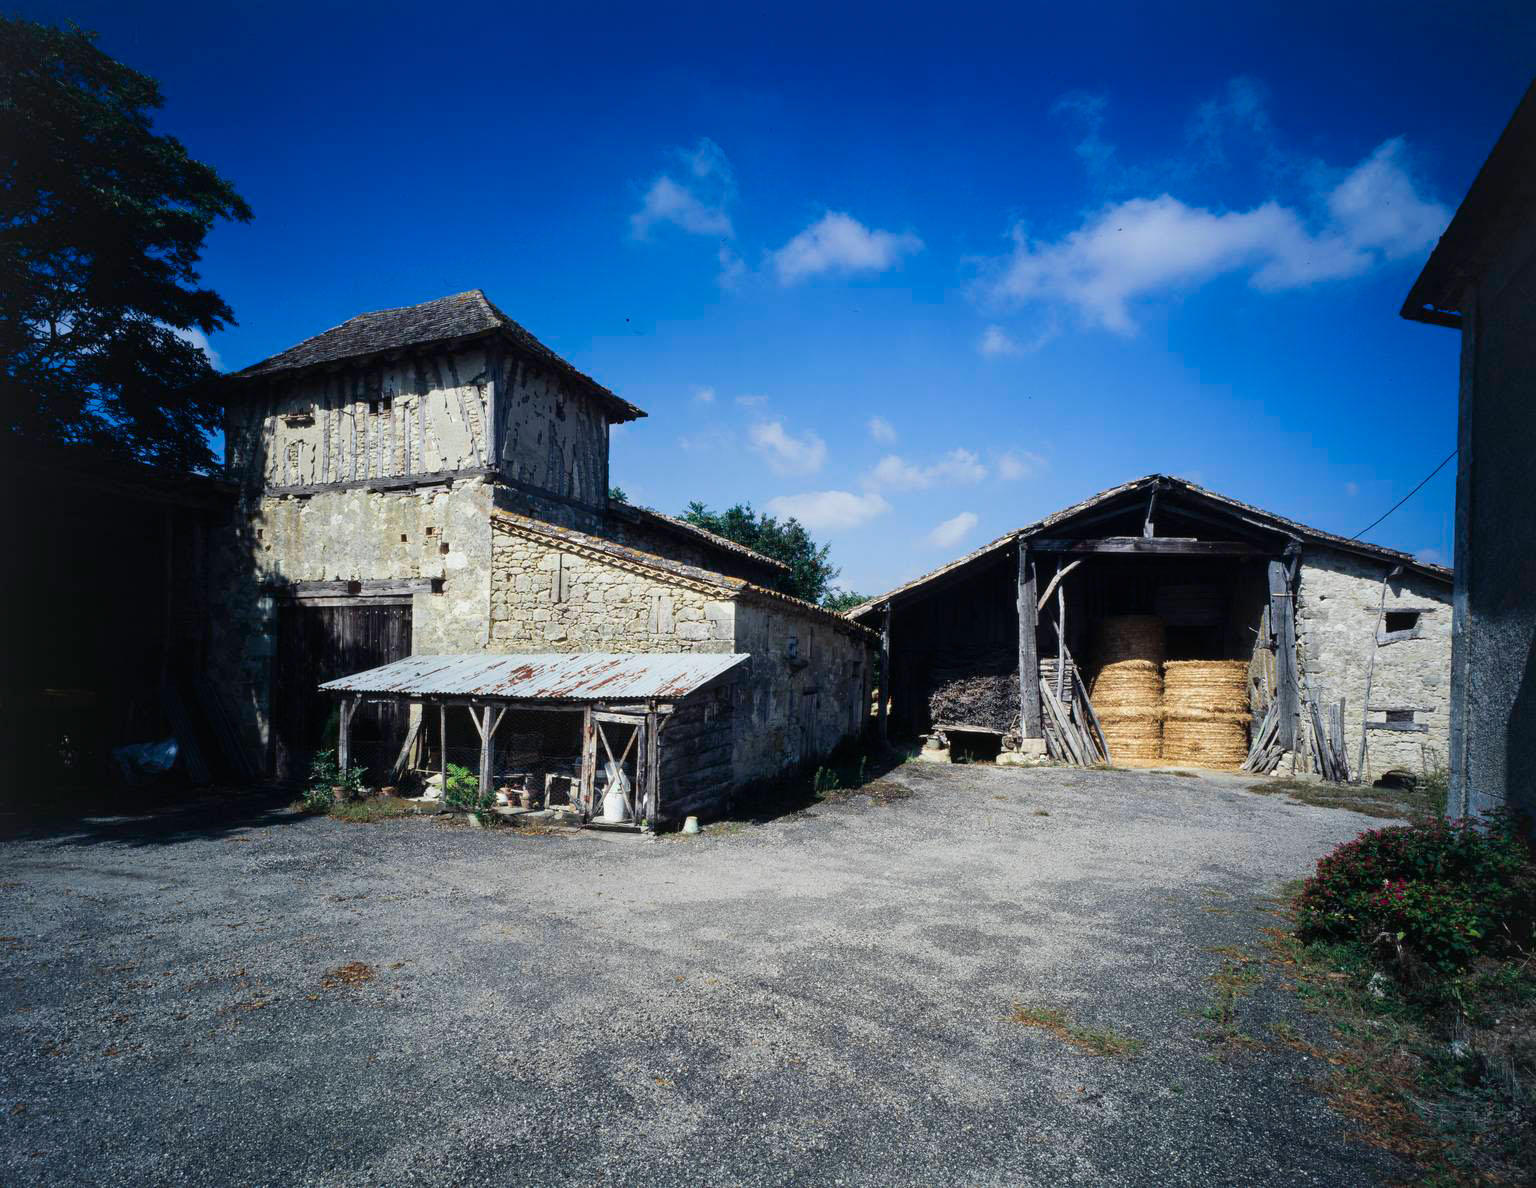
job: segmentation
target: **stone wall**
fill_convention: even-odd
[[[790,603],[758,597],[739,601],[736,613],[735,650],[752,656],[736,679],[734,768],[737,784],[765,778],[823,757],[840,742],[861,732],[869,696],[871,643],[861,635]]]
[[[1378,644],[1375,633],[1384,577],[1391,566],[1315,546],[1305,547],[1296,594],[1299,657],[1304,681],[1322,705],[1345,698],[1345,732],[1350,771],[1356,775],[1365,703],[1365,681],[1374,651],[1370,705],[1415,708],[1412,721],[1428,728],[1422,732],[1368,730],[1367,779],[1373,780],[1390,770],[1422,771],[1445,768],[1449,760],[1451,612],[1449,585],[1408,572],[1387,584],[1386,611],[1418,611],[1418,622],[1410,636],[1400,638],[1384,635]],[[1372,720],[1383,720],[1382,713],[1373,713]]]
[[[490,484],[478,478],[400,491],[373,491],[353,487],[302,496],[249,495],[238,531],[225,540],[215,556],[220,588],[220,613],[215,616],[213,652],[251,743],[264,753],[269,741],[273,661],[280,604],[303,582],[440,579],[440,592],[412,594],[412,648],[419,653],[475,652],[487,647],[491,576]]]
[[[1531,835],[1536,837],[1536,518],[1530,513],[1536,498],[1531,462],[1536,453],[1536,401],[1532,394],[1536,360],[1536,222],[1527,206],[1519,230],[1500,243],[1464,302],[1455,534],[1458,623],[1454,674],[1458,688],[1452,788],[1453,812],[1474,813],[1507,807],[1520,816]]]
[[[735,609],[729,589],[668,576],[661,571],[602,557],[574,542],[566,544],[497,520],[494,525],[494,546],[490,590],[490,645],[495,650],[513,652],[733,652]]]

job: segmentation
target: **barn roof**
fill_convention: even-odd
[[[1532,83],[1492,150],[1406,298],[1401,313],[1404,318],[1459,329],[1468,286],[1482,275],[1500,246],[1529,223],[1531,209],[1536,202],[1536,83]]]
[[[990,555],[1012,547],[1018,542],[1061,526],[1082,515],[1120,499],[1128,499],[1156,490],[1179,494],[1214,511],[1225,512],[1247,525],[1303,541],[1309,540],[1360,556],[1388,562],[1450,585],[1453,572],[1448,568],[1423,562],[1406,553],[1319,530],[1209,490],[1179,477],[1151,474],[1108,489],[1003,536],[943,566],[844,612],[851,620],[868,615],[880,605],[914,591],[943,576]]]
[[[596,653],[536,654],[413,655],[367,671],[320,684],[321,691],[397,697],[459,697],[487,700],[561,702],[628,701],[683,698],[751,657],[747,654],[680,653],[620,654]]]
[[[482,290],[476,289],[415,305],[360,314],[324,332],[232,374],[234,379],[258,379],[409,348],[480,338],[498,333],[528,355],[573,379],[607,405],[614,421],[629,421],[647,415],[571,365],[492,303]]]

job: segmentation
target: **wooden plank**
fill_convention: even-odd
[[[1064,694],[1066,644],[1065,639],[1065,611],[1063,591],[1058,586],[1057,593],[1057,612],[1055,626],[1058,642],[1057,664],[1055,674],[1055,696],[1058,703],[1062,702]]]
[[[1027,547],[1021,539],[1018,546],[1017,587],[1018,629],[1018,667],[1020,691],[1021,731],[1022,738],[1034,740],[1043,738],[1041,716],[1037,646],[1038,604],[1035,595],[1035,572]]]
[[[424,715],[416,715],[410,723],[405,740],[390,772],[389,780],[391,784],[398,783],[411,765],[411,756],[422,731]]]
[[[1225,540],[1203,540],[1192,538],[1150,537],[1116,537],[1075,540],[1074,539],[1031,538],[1030,548],[1037,551],[1076,554],[1227,556],[1272,556],[1274,550],[1249,542]]]
[[[1365,724],[1367,730],[1385,730],[1398,732],[1427,733],[1428,727],[1427,723],[1389,721],[1381,722],[1369,721]]]

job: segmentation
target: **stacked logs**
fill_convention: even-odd
[[[1246,760],[1248,749],[1247,726],[1251,719],[1247,686],[1249,663],[1244,660],[1168,661],[1164,667],[1162,757],[1165,762],[1212,768],[1235,770]]]
[[[1161,667],[1165,652],[1165,628],[1161,619],[1151,616],[1111,616],[1096,622],[1093,649],[1097,667],[1090,694],[1114,763],[1131,765],[1158,762],[1162,751],[1162,711],[1163,681]]]

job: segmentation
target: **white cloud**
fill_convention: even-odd
[[[820,469],[826,458],[826,444],[815,432],[808,431],[797,438],[784,430],[783,422],[776,420],[757,423],[751,427],[749,434],[753,446],[768,462],[771,469],[780,474],[811,474]]]
[[[896,440],[897,436],[896,430],[884,417],[876,415],[867,422],[867,427],[871,437],[878,442],[888,443]]]
[[[184,341],[201,350],[207,357],[211,366],[218,371],[223,371],[223,361],[218,351],[212,346],[204,333],[195,327],[184,329],[171,328],[173,333]]]
[[[733,236],[733,227],[726,209],[735,194],[734,176],[724,152],[711,140],[703,138],[693,150],[681,151],[678,155],[686,168],[687,180],[681,183],[667,172],[657,176],[645,193],[640,209],[630,216],[631,235],[637,240],[646,240],[657,224],[671,224],[690,234],[726,238]],[[722,249],[722,270],[726,271],[726,256]]]
[[[696,433],[684,435],[678,439],[678,446],[685,451],[715,453],[734,448],[736,444],[735,438],[728,430],[717,428],[709,428]]]
[[[796,518],[811,531],[836,531],[856,528],[889,511],[891,507],[884,498],[874,493],[859,494],[841,490],[829,490],[773,498],[768,501],[767,508],[775,516]]]
[[[1360,490],[1358,483],[1350,481],[1345,483],[1345,491],[1346,495],[1352,498],[1358,495]]]
[[[1046,459],[1039,454],[1027,451],[1009,451],[997,459],[996,466],[999,478],[1010,481],[1036,477],[1047,467]]]
[[[717,257],[720,268],[717,278],[718,284],[725,289],[734,289],[738,288],[747,271],[745,262],[728,246],[722,244],[718,250]]]
[[[768,401],[768,397],[764,395],[740,395],[735,398],[735,403],[744,408],[753,408],[765,405]]]
[[[929,534],[927,540],[930,545],[939,548],[952,548],[960,543],[975,527],[979,519],[973,512],[963,512],[937,525]]]
[[[711,387],[700,387],[695,388],[693,398],[696,402],[708,404],[714,402],[716,398],[716,391]]]
[[[1018,354],[1020,350],[1019,344],[1011,338],[1001,326],[991,324],[985,328],[977,349],[983,356],[992,357]]]
[[[982,481],[988,474],[987,468],[973,452],[957,448],[946,453],[937,463],[924,467],[917,466],[897,455],[887,455],[864,477],[864,484],[868,489],[909,490],[921,490],[944,484],[969,485]]]
[[[1057,242],[1032,241],[1019,226],[1013,231],[1015,246],[988,285],[990,296],[1000,300],[1056,302],[1074,307],[1088,322],[1122,334],[1134,333],[1131,302],[1157,293],[1187,291],[1225,274],[1247,274],[1251,287],[1271,292],[1359,275],[1386,260],[1417,256],[1430,247],[1450,216],[1446,207],[1421,197],[1405,167],[1403,140],[1384,142],[1325,195],[1322,215],[1312,231],[1297,211],[1272,200],[1247,211],[1218,211],[1190,206],[1168,194],[1130,199],[1101,209]]]
[[[830,212],[803,230],[769,257],[781,283],[788,285],[825,272],[848,274],[862,272],[883,272],[898,265],[903,257],[921,251],[923,242],[913,234],[870,229],[846,213]]]

